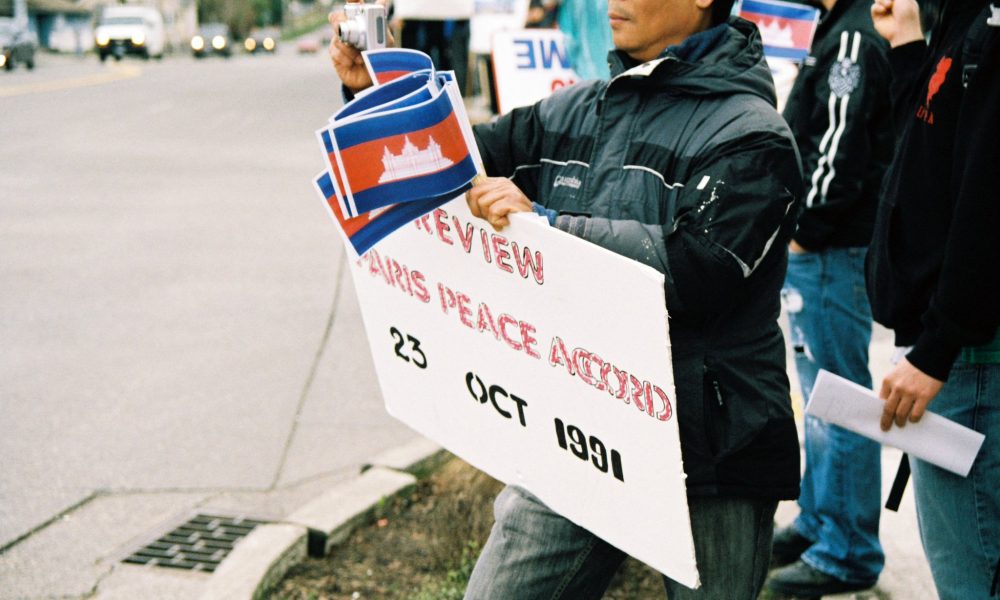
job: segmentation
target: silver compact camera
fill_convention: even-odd
[[[339,34],[341,41],[360,50],[372,50],[386,47],[387,40],[385,7],[379,4],[351,3],[344,6],[344,12],[348,19],[339,25]]]

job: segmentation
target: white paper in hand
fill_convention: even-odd
[[[879,425],[884,402],[871,390],[824,370],[820,370],[814,385],[807,408],[806,414],[840,426],[885,445],[891,446],[964,477],[967,476],[984,440],[984,435],[938,415],[928,411],[919,423],[908,423],[902,428],[894,426],[887,432],[883,432]]]

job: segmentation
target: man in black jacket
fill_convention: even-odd
[[[819,369],[825,369],[871,389],[868,354],[872,328],[871,310],[864,289],[864,260],[871,237],[881,181],[893,150],[888,45],[873,29],[869,0],[823,0],[826,12],[819,24],[810,54],[801,68],[783,114],[798,142],[806,182],[805,209],[790,247],[789,266],[784,293],[798,374],[804,399],[808,400]],[[793,524],[775,533],[772,564],[785,567],[771,574],[766,586],[784,594],[818,596],[870,588],[877,581],[885,560],[878,536],[881,488],[880,447],[877,442],[807,415],[804,434],[805,460],[799,514]]]
[[[941,600],[989,598],[1000,592],[1000,353],[1000,241],[1000,195],[997,185],[1000,162],[1000,3],[991,8],[988,0],[947,1],[932,33],[930,45],[925,44],[914,0],[876,0],[872,10],[876,28],[892,45],[889,57],[893,72],[894,110],[900,141],[886,178],[867,265],[867,283],[875,319],[893,329],[902,358],[881,384],[880,393],[885,402],[881,425],[884,430],[919,420],[933,400],[933,411],[986,435],[969,475],[963,478],[922,461],[911,459],[921,537]]]
[[[702,586],[692,591],[665,577],[671,600],[698,599],[754,600],[762,586],[769,558],[776,502],[798,495],[799,454],[785,365],[783,337],[777,322],[789,242],[797,215],[802,179],[792,135],[774,108],[775,93],[756,27],[742,19],[728,19],[730,0],[610,0],[609,17],[616,50],[610,56],[612,81],[589,81],[560,90],[547,99],[474,129],[489,178],[469,191],[470,209],[500,229],[511,212],[537,210],[562,230],[662,271],[671,323],[671,345],[681,443],[693,535]],[[522,488],[508,486],[495,502],[496,524],[470,580],[468,599],[599,598],[625,554],[555,513]],[[370,84],[348,48],[335,46],[330,52],[343,82],[354,91]]]

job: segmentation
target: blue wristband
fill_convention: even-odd
[[[558,214],[555,210],[549,209],[537,203],[532,202],[532,208],[535,213],[541,216],[546,217],[550,226],[554,226]]]

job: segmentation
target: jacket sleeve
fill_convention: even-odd
[[[997,200],[997,180],[1000,163],[1000,32],[994,28],[975,75],[967,88],[956,130],[955,145],[952,219],[940,274],[929,306],[922,318],[924,329],[907,358],[917,369],[944,381],[962,346],[980,345],[992,340],[1000,323],[1000,237],[1000,204]]]
[[[917,105],[922,66],[928,52],[927,44],[921,39],[889,50],[889,61],[893,80],[891,93],[892,97],[894,127],[898,135],[912,118],[914,109]]]
[[[886,56],[887,45],[857,31],[844,31],[838,44],[829,44],[825,55],[816,58],[824,71],[818,79],[815,94],[815,107],[809,122],[809,142],[802,147],[805,182],[804,210],[794,239],[807,250],[820,250],[828,245],[829,239],[849,216],[857,214],[856,206],[861,202],[872,201],[862,194],[874,160],[888,160],[875,155],[880,146],[890,142],[892,138],[878,139],[885,134],[885,121],[891,118],[887,108],[890,89],[889,65]]]
[[[724,142],[702,153],[677,197],[672,223],[644,224],[637,221],[565,215],[556,218],[557,227],[620,254],[652,266],[665,274],[667,302],[673,316],[693,321],[709,317],[731,307],[733,295],[766,259],[776,253],[784,254],[796,218],[802,180],[796,150],[791,139],[771,131],[756,131]]]
[[[542,148],[544,132],[540,116],[541,111],[540,102],[527,107],[518,108],[492,122],[474,126],[473,130],[487,175],[511,178],[529,198],[537,198],[537,174]]]

